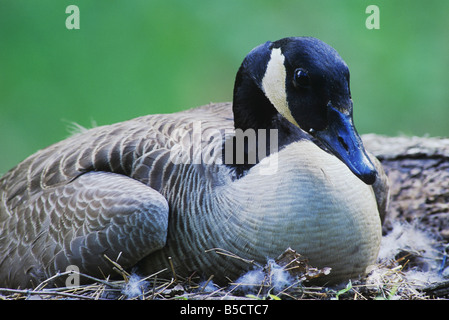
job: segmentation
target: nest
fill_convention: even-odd
[[[260,266],[246,275],[224,287],[219,287],[213,283],[213,276],[202,282],[194,274],[188,278],[179,277],[172,267],[172,278],[166,279],[160,276],[166,269],[143,278],[127,272],[116,262],[112,262],[116,271],[123,279],[119,280],[99,279],[74,271],[60,273],[44,281],[34,289],[27,290],[0,288],[0,299],[7,300],[243,300],[247,299],[258,300],[370,300],[378,299],[389,300],[405,299],[410,300],[449,299],[449,280],[435,283],[419,283],[409,277],[407,273],[417,268],[421,257],[419,252],[402,250],[395,260],[384,261],[372,267],[368,274],[363,277],[335,286],[313,286],[314,281],[332,272],[330,268],[319,269],[309,265],[307,259],[289,248],[275,260],[269,260],[265,266]],[[58,278],[63,278],[75,274],[92,282],[91,284],[69,287],[60,287],[52,288],[48,285]],[[446,260],[443,259],[441,266],[446,266]]]

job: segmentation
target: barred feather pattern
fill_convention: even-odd
[[[76,264],[81,270],[94,275],[104,275],[110,273],[112,265],[102,258],[104,253],[114,260],[120,255],[119,263],[127,267],[133,265],[146,255],[163,247],[167,236],[169,208],[166,197],[180,208],[190,197],[192,184],[201,190],[203,183],[216,175],[212,172],[201,172],[209,175],[208,179],[201,178],[196,168],[185,165],[175,165],[168,159],[174,147],[187,143],[184,150],[193,147],[181,138],[187,138],[193,122],[198,121],[196,113],[187,111],[173,115],[155,115],[143,117],[109,126],[97,127],[71,137],[36,153],[5,174],[0,181],[0,284],[10,286],[30,286],[59,271],[64,271],[67,265]],[[203,107],[203,124],[214,126],[230,120],[228,112],[229,106],[217,105],[213,108]],[[224,113],[222,118],[216,116]]]

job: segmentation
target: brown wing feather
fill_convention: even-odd
[[[167,160],[171,147],[179,142],[173,132],[179,128],[188,127],[199,117],[212,127],[225,124],[232,128],[231,104],[217,104],[169,115],[151,115],[112,125],[90,129],[35,153],[0,178],[0,286],[29,286],[57,271],[64,271],[67,265],[74,264],[89,274],[109,273],[111,267],[103,260],[103,253],[114,259],[121,253],[122,266],[130,266],[145,255],[163,246],[167,233],[168,207],[166,199],[160,193],[167,181],[173,179],[175,166]]]
[[[68,265],[76,265],[82,272],[99,276],[110,274],[113,266],[103,257],[106,255],[114,260],[120,255],[119,263],[126,267],[131,266],[148,254],[163,247],[167,236],[168,212],[168,204],[164,197],[151,188],[137,181],[122,175],[103,172],[89,172],[70,183],[46,190],[40,194],[33,205],[22,211],[24,219],[14,219],[8,226],[9,243],[0,247],[8,251],[1,253],[2,260],[0,267],[2,276],[5,270],[17,270],[9,272],[6,284],[10,286],[26,286],[38,284],[40,280],[59,271],[65,271]]]

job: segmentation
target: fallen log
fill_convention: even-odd
[[[449,138],[423,137],[409,137],[403,136],[389,137],[372,134],[367,134],[362,137],[366,148],[380,160],[389,178],[390,184],[390,201],[384,225],[384,232],[388,231],[393,221],[403,220],[408,222],[417,221],[425,228],[430,231],[439,234],[445,241],[449,240]]]

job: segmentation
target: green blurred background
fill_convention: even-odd
[[[288,36],[315,36],[335,47],[350,67],[355,123],[360,133],[449,136],[449,93],[448,82],[449,60],[449,1],[441,0],[416,1],[402,0],[389,1],[373,0],[326,1],[312,0],[295,1],[233,0],[220,1],[192,0],[137,1],[123,0],[0,0],[0,175],[32,153],[69,135],[67,128],[72,121],[86,127],[108,124],[147,114],[172,112],[204,104],[231,100],[235,73],[245,55],[258,44]],[[81,30],[67,30],[65,8],[72,4],[80,6]],[[380,30],[368,30],[365,26],[366,6],[374,4],[380,7]]]

